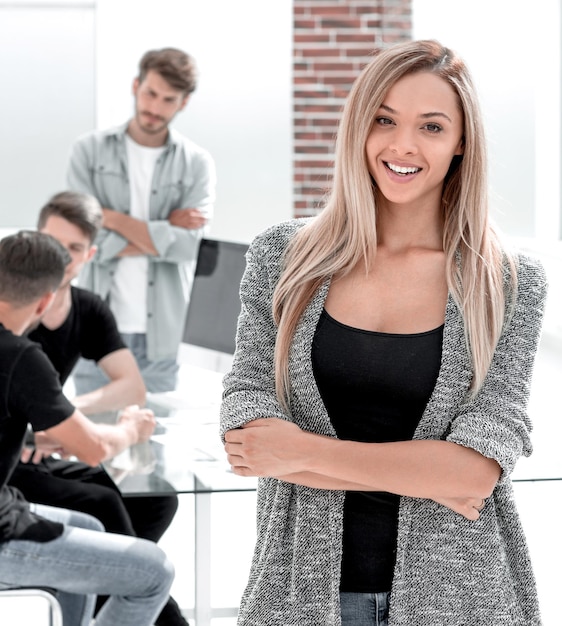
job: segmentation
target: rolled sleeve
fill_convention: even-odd
[[[96,252],[96,262],[100,264],[104,264],[116,259],[123,249],[128,245],[128,240],[114,231],[102,229],[96,240],[97,251]]]
[[[221,406],[220,433],[223,438],[226,431],[237,428],[254,419],[268,417],[289,418],[278,402],[275,391],[274,354],[277,328],[272,315],[272,298],[276,277],[269,271],[268,262],[276,266],[280,259],[266,259],[267,243],[261,235],[251,245],[246,256],[247,264],[240,288],[241,306],[236,338],[236,350],[231,371],[223,379],[223,401]]]
[[[165,220],[156,220],[147,223],[151,239],[159,255],[152,258],[153,262],[171,262],[180,263],[186,261],[192,261],[197,255],[199,244],[203,234],[203,229],[186,229],[174,226]]]
[[[519,263],[517,296],[513,309],[498,343],[489,371],[479,392],[465,403],[452,423],[447,439],[460,445],[474,449],[489,458],[496,460],[502,469],[501,481],[508,479],[521,455],[529,456],[533,451],[530,436],[532,425],[527,412],[534,362],[540,337],[546,294],[546,278],[541,265],[536,261],[522,258]]]
[[[147,223],[151,239],[159,255],[152,259],[156,262],[170,262],[179,263],[196,259],[200,241],[206,231],[206,227],[195,229],[189,229],[173,226],[168,219],[170,213],[176,209],[199,209],[209,221],[213,215],[213,205],[215,198],[216,175],[214,161],[209,153],[186,139],[181,139],[177,134],[173,134],[176,146],[183,145],[183,151],[173,150],[170,154],[170,168],[165,178],[157,176],[164,188],[173,180],[180,180],[177,186],[181,191],[178,197],[155,209],[159,219],[152,219]]]

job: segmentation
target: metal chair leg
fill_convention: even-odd
[[[20,588],[18,589],[8,589],[0,590],[0,599],[3,597],[40,597],[46,600],[49,606],[49,626],[63,626],[63,619],[61,606],[55,596],[45,589],[31,588]]]

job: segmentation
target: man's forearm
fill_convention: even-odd
[[[128,243],[119,253],[117,257],[121,258],[125,257],[140,256],[145,256],[145,254],[142,250],[132,243]]]
[[[72,402],[83,414],[88,415],[121,409],[125,406],[136,404],[140,406],[144,405],[146,397],[142,387],[127,380],[118,380],[110,382],[106,385],[90,392],[75,397]]]
[[[132,424],[120,424],[111,425],[103,424],[95,424],[95,426],[103,451],[99,456],[91,458],[85,454],[77,455],[80,460],[88,464],[93,466],[113,458],[129,447],[136,444],[139,440],[138,434]]]
[[[88,393],[77,396],[74,400],[74,405],[87,415],[102,412],[122,409],[126,406],[135,405],[143,406],[146,399],[146,388],[142,377],[133,354],[126,347],[109,353],[97,363],[108,379],[107,384]]]
[[[103,208],[103,227],[117,233],[126,239],[145,255],[158,256],[158,252],[153,242],[146,222],[111,209]],[[121,255],[124,255],[122,251]]]

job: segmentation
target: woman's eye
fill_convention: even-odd
[[[382,126],[387,125],[391,125],[393,122],[389,118],[383,117],[377,117],[376,120],[377,124]]]
[[[438,133],[442,131],[442,127],[440,125],[433,123],[427,123],[424,128],[427,130],[432,133]]]

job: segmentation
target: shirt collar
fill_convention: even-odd
[[[169,127],[168,136],[164,145],[166,147],[166,151],[173,149],[180,143],[179,137],[179,133],[173,128]],[[115,137],[121,142],[125,143],[124,142],[125,137],[130,120],[129,120],[123,124],[110,129],[108,134]]]

